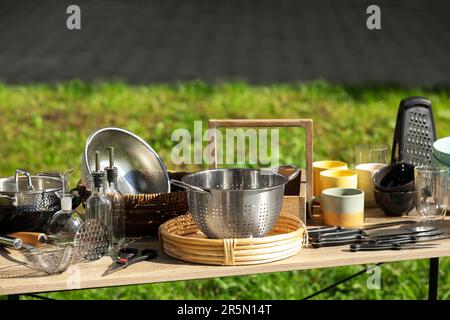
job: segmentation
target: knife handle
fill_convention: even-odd
[[[350,245],[350,250],[351,252],[364,251],[371,251],[390,250],[400,250],[402,249],[401,244],[397,243],[389,243],[367,244],[355,243]]]
[[[313,248],[317,248],[335,246],[339,246],[353,244],[361,242],[361,240],[357,238],[351,237],[353,238],[347,238],[343,240],[342,239],[334,240],[329,239],[316,242],[311,240],[310,244],[311,244]]]
[[[339,236],[331,237],[310,237],[310,241],[313,242],[318,242],[325,243],[329,242],[332,243],[337,242],[337,243],[341,242],[354,241],[361,241],[365,239],[365,237],[359,234],[356,234],[352,235]]]
[[[311,238],[318,239],[316,240],[327,239],[337,239],[344,238],[347,236],[356,236],[363,237],[363,232],[359,229],[342,229],[331,232],[315,234],[309,234]]]
[[[317,227],[308,229],[308,234],[313,235],[318,235],[324,233],[332,232],[334,231],[341,230],[341,227],[337,226],[332,226],[328,227]]]

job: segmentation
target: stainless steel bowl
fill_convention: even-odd
[[[90,188],[92,187],[91,174],[95,169],[95,152],[100,150],[100,166],[102,169],[109,166],[108,147],[113,147],[115,155],[114,163],[118,170],[118,190],[125,194],[156,193],[166,193],[170,192],[170,186],[168,173],[162,161],[153,149],[142,139],[129,131],[120,128],[107,127],[98,130],[91,134],[86,143],[83,159],[83,169],[84,179]]]
[[[281,210],[285,184],[296,177],[301,170],[293,166],[284,166],[273,170],[255,169],[217,169],[201,171],[184,176],[181,181],[171,180],[173,184],[186,188],[188,192],[189,209],[196,224],[203,233],[210,238],[238,238],[261,237],[271,230],[278,218]],[[286,175],[279,173],[287,170],[291,172]]]

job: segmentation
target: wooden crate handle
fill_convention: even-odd
[[[211,153],[213,154],[213,158],[210,164],[210,168],[217,168],[216,133],[216,128],[243,128],[247,127],[260,128],[290,127],[298,127],[305,128],[306,135],[305,139],[306,147],[306,153],[305,157],[306,163],[306,196],[307,210],[310,211],[313,192],[313,176],[312,169],[313,147],[313,119],[210,119],[208,123],[209,131],[209,140],[213,147]]]

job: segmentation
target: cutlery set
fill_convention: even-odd
[[[450,233],[443,229],[432,226],[418,230],[413,227],[418,223],[412,221],[398,221],[400,222],[383,223],[365,227],[366,228],[344,228],[335,226],[315,228],[308,230],[310,244],[313,248],[317,248],[333,246],[350,245],[350,251],[354,252],[359,251],[396,250],[408,249],[429,248],[434,247],[439,244],[420,244],[417,242],[423,242],[450,238]],[[393,226],[398,226],[398,228],[392,229]]]

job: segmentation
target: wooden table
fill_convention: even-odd
[[[10,271],[17,267],[16,263],[7,259],[4,250],[0,259],[0,295],[16,295],[33,293],[104,287],[141,284],[217,277],[234,276],[286,271],[300,270],[376,263],[431,258],[430,271],[430,298],[436,298],[437,290],[438,258],[450,256],[450,239],[435,241],[441,245],[431,248],[395,251],[357,252],[349,252],[348,246],[330,247],[317,249],[305,248],[298,254],[288,259],[267,264],[248,266],[210,266],[185,263],[171,258],[161,253],[156,260],[135,264],[124,270],[108,275],[102,275],[113,260],[108,256],[94,262],[77,264],[61,274],[52,276],[9,278],[2,278]],[[369,210],[366,214],[366,224],[392,221],[398,218],[385,218],[376,210]],[[147,243],[153,247],[158,248],[157,240]],[[447,217],[445,224],[450,226],[450,217]],[[17,253],[13,253],[8,257],[12,258],[16,257]]]

